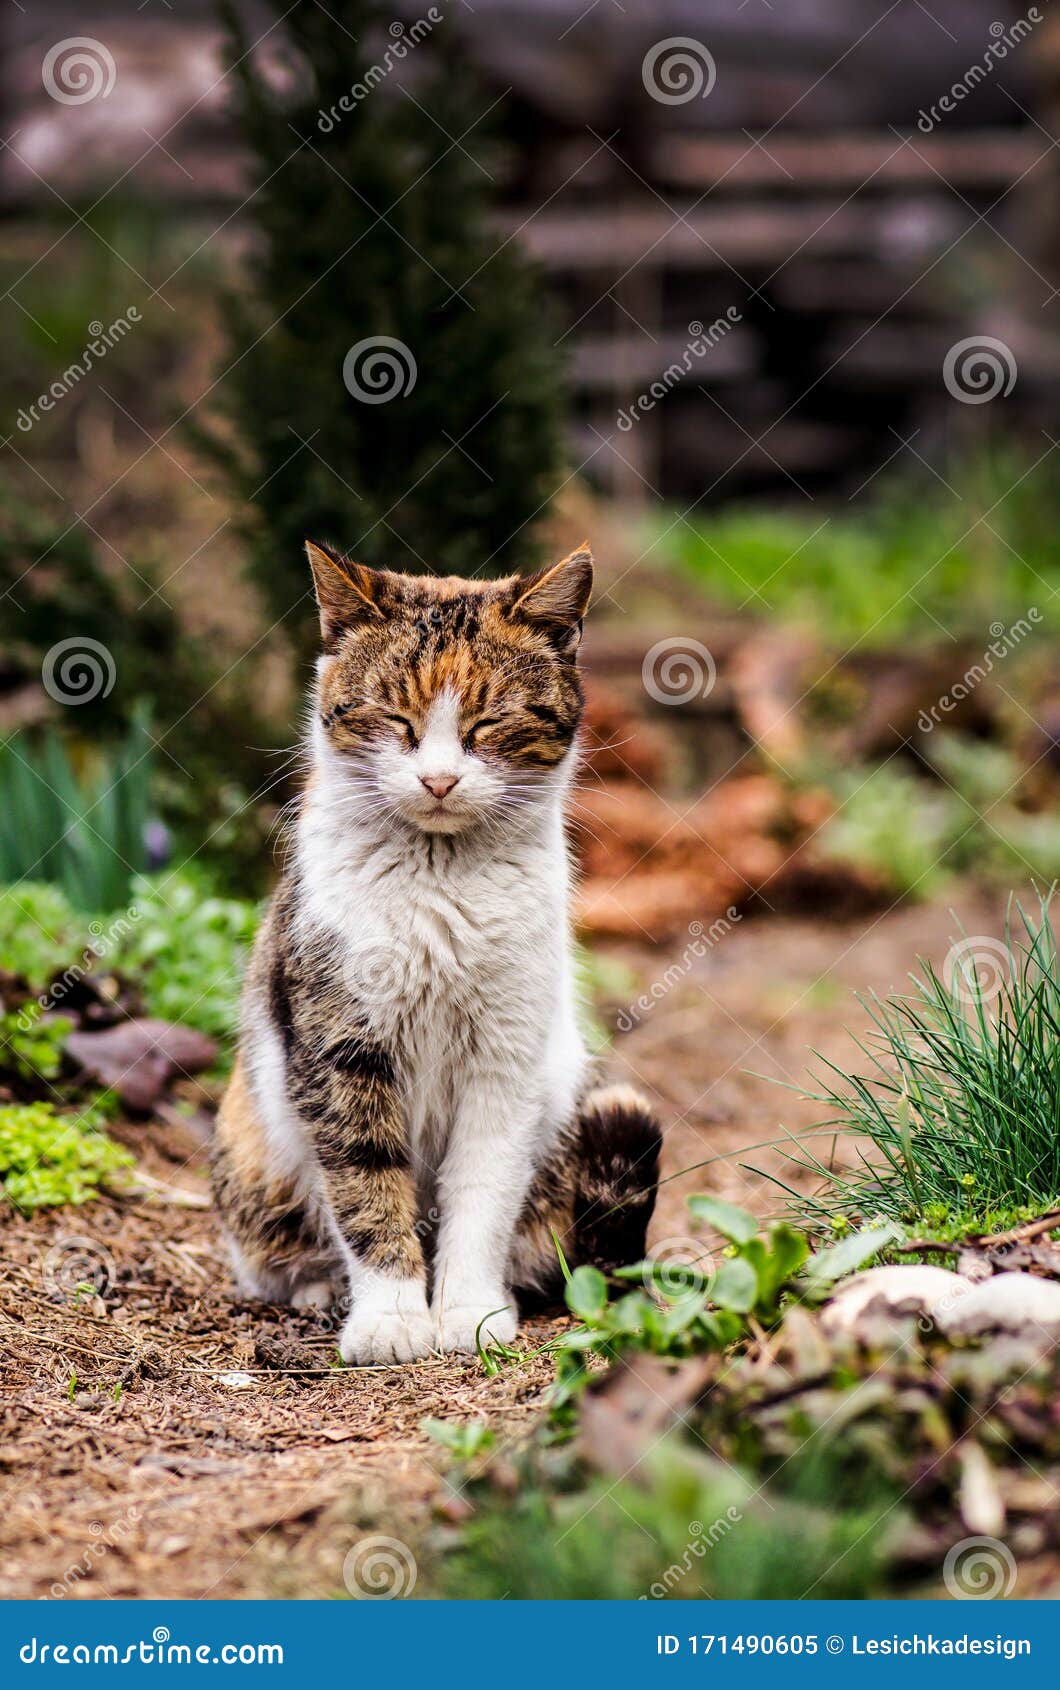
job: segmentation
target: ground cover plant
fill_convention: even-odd
[[[105,1112],[97,1106],[72,1114],[59,1114],[52,1103],[40,1102],[26,1105],[0,1105],[0,1187],[8,1201],[25,1214],[39,1208],[83,1204],[95,1196],[101,1184],[133,1165],[134,1158],[127,1148],[110,1138],[104,1127]]]

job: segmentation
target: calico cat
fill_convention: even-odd
[[[563,820],[582,702],[576,655],[593,576],[587,547],[535,577],[490,581],[413,577],[369,569],[309,543],[322,632],[308,741],[310,769],[290,860],[256,942],[246,984],[240,1054],[219,1116],[213,1161],[214,1188],[241,1293],[302,1306],[349,1298],[339,1349],[348,1363],[387,1364],[515,1336],[518,1295],[553,1295],[558,1287],[557,1236],[568,1260],[611,1265],[640,1259],[655,1195],[661,1133],[647,1104],[629,1088],[593,1089],[575,1011],[569,927],[569,867]]]

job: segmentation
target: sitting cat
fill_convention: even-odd
[[[575,1009],[569,924],[569,867],[563,820],[582,701],[576,653],[593,577],[587,548],[536,576],[492,582],[406,576],[368,569],[308,544],[323,629],[308,739],[310,769],[289,864],[261,928],[247,977],[240,1054],[218,1119],[213,1184],[242,1294],[300,1305],[350,1297],[339,1349],[347,1362],[389,1364],[440,1351],[474,1351],[478,1335],[508,1342],[517,1331],[516,1294],[558,1290],[557,1235],[569,1260],[614,1265],[642,1257],[655,1194],[661,1134],[646,1103],[629,1088],[592,1089]]]

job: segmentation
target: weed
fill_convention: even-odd
[[[459,1462],[466,1463],[492,1450],[495,1444],[495,1432],[483,1421],[477,1420],[466,1422],[448,1421],[426,1416],[420,1422],[420,1429],[451,1454]]]
[[[572,1493],[529,1487],[514,1502],[493,1500],[481,1508],[465,1530],[461,1548],[442,1565],[443,1594],[465,1598],[646,1599],[861,1597],[877,1589],[884,1552],[879,1526],[886,1518],[891,1499],[855,1491],[848,1483],[840,1503],[834,1475],[821,1461],[793,1473],[791,1494],[764,1493],[747,1475],[671,1437],[656,1448],[638,1468],[641,1482],[598,1480]]]
[[[74,1024],[67,1017],[34,1018],[26,1026],[22,1011],[11,1011],[0,1015],[0,1067],[10,1067],[23,1078],[34,1081],[56,1079],[60,1072],[65,1041]]]

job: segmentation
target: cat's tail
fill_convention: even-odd
[[[632,1086],[614,1085],[589,1091],[581,1107],[578,1120],[579,1148],[574,1198],[574,1259],[608,1269],[637,1262],[645,1256],[647,1228],[655,1205],[662,1135],[658,1120],[646,1100]]]

